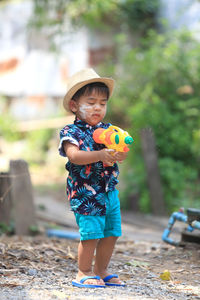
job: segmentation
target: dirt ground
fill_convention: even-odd
[[[200,291],[199,284],[200,280],[199,265],[200,248],[195,244],[188,244],[183,248],[176,248],[160,243],[155,243],[147,241],[141,241],[135,242],[131,240],[118,241],[110,266],[111,272],[117,273],[127,286],[123,288],[107,288],[102,290],[96,289],[92,290],[75,288],[71,286],[71,280],[76,277],[77,263],[77,247],[78,241],[73,241],[61,239],[50,239],[44,236],[36,237],[1,237],[0,242],[0,250],[1,254],[0,265],[0,300],[9,299],[86,299],[86,298],[105,299],[200,299]],[[171,278],[167,281],[161,279],[160,274],[167,269],[170,271]]]
[[[77,266],[77,250],[78,240],[51,238],[46,237],[45,230],[39,235],[34,237],[0,236],[0,300],[24,300],[79,299],[95,299],[99,300],[106,299],[161,299],[165,300],[170,299],[200,299],[200,274],[199,270],[200,244],[187,243],[182,247],[175,247],[162,242],[161,237],[164,228],[166,227],[168,218],[157,218],[149,216],[136,215],[130,212],[122,212],[123,228],[123,235],[118,241],[110,265],[110,272],[118,274],[122,280],[126,283],[126,287],[121,288],[117,287],[113,288],[107,287],[104,289],[83,289],[72,287],[71,282],[76,276]],[[48,197],[37,197],[36,206],[46,205],[48,201],[52,201],[51,203],[55,214],[59,220],[67,219],[69,224],[62,228],[69,231],[77,232],[77,229],[72,220],[71,215],[66,215],[66,209],[63,208],[63,203],[57,199],[56,202]],[[161,279],[160,276],[165,270],[169,271],[171,277],[166,280]],[[45,228],[44,223],[45,215],[41,216],[41,212],[37,214],[41,227]],[[180,231],[177,224],[177,229],[173,238],[180,238]],[[51,216],[50,211],[46,210],[46,215]],[[53,204],[58,208],[56,213]]]

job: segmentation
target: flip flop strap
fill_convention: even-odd
[[[100,277],[98,276],[86,276],[80,280],[80,284],[81,282],[83,284],[86,280],[91,279],[95,279],[100,280]]]
[[[111,279],[114,278],[118,278],[118,275],[114,274],[110,274],[112,275],[109,275],[103,279],[105,281],[103,282],[107,282]]]

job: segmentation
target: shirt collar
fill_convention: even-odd
[[[75,122],[74,120],[74,124],[80,128],[87,130],[87,129],[94,130],[100,127],[101,127],[102,123],[103,122],[99,122],[97,125],[93,126],[90,125],[84,121],[83,121],[76,117]]]

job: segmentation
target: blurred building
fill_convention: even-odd
[[[27,119],[41,118],[55,114],[59,109],[57,99],[62,98],[66,90],[66,82],[69,75],[87,66],[88,66],[88,38],[86,30],[82,29],[76,32],[69,26],[65,43],[61,43],[59,53],[50,51],[50,45],[45,33],[32,30],[27,26],[33,10],[32,1],[12,1],[0,7],[0,95],[6,96],[9,104],[9,109],[16,118],[24,120]]]
[[[200,25],[200,2],[197,0],[160,0],[161,4],[161,9],[160,13],[161,17],[162,17],[167,20],[168,24],[171,29],[177,29],[186,28],[193,31],[195,33],[197,33],[197,37],[199,35]]]
[[[45,30],[37,31],[27,25],[33,13],[33,2],[29,0],[24,1],[10,1],[6,4],[0,6],[0,95],[7,97],[7,106],[14,117],[21,120],[37,119],[55,115],[60,109],[58,99],[63,98],[66,90],[66,81],[69,76],[85,67],[98,65],[113,49],[110,37],[102,34],[89,32],[84,28],[74,30],[70,24],[69,20],[65,20],[65,35],[57,38],[56,42],[58,51],[54,52],[50,51],[50,42],[48,39],[48,34]]]

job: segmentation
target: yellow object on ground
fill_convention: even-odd
[[[171,275],[169,270],[164,270],[164,272],[159,275],[161,276],[159,276],[162,280],[169,281],[171,279]]]

